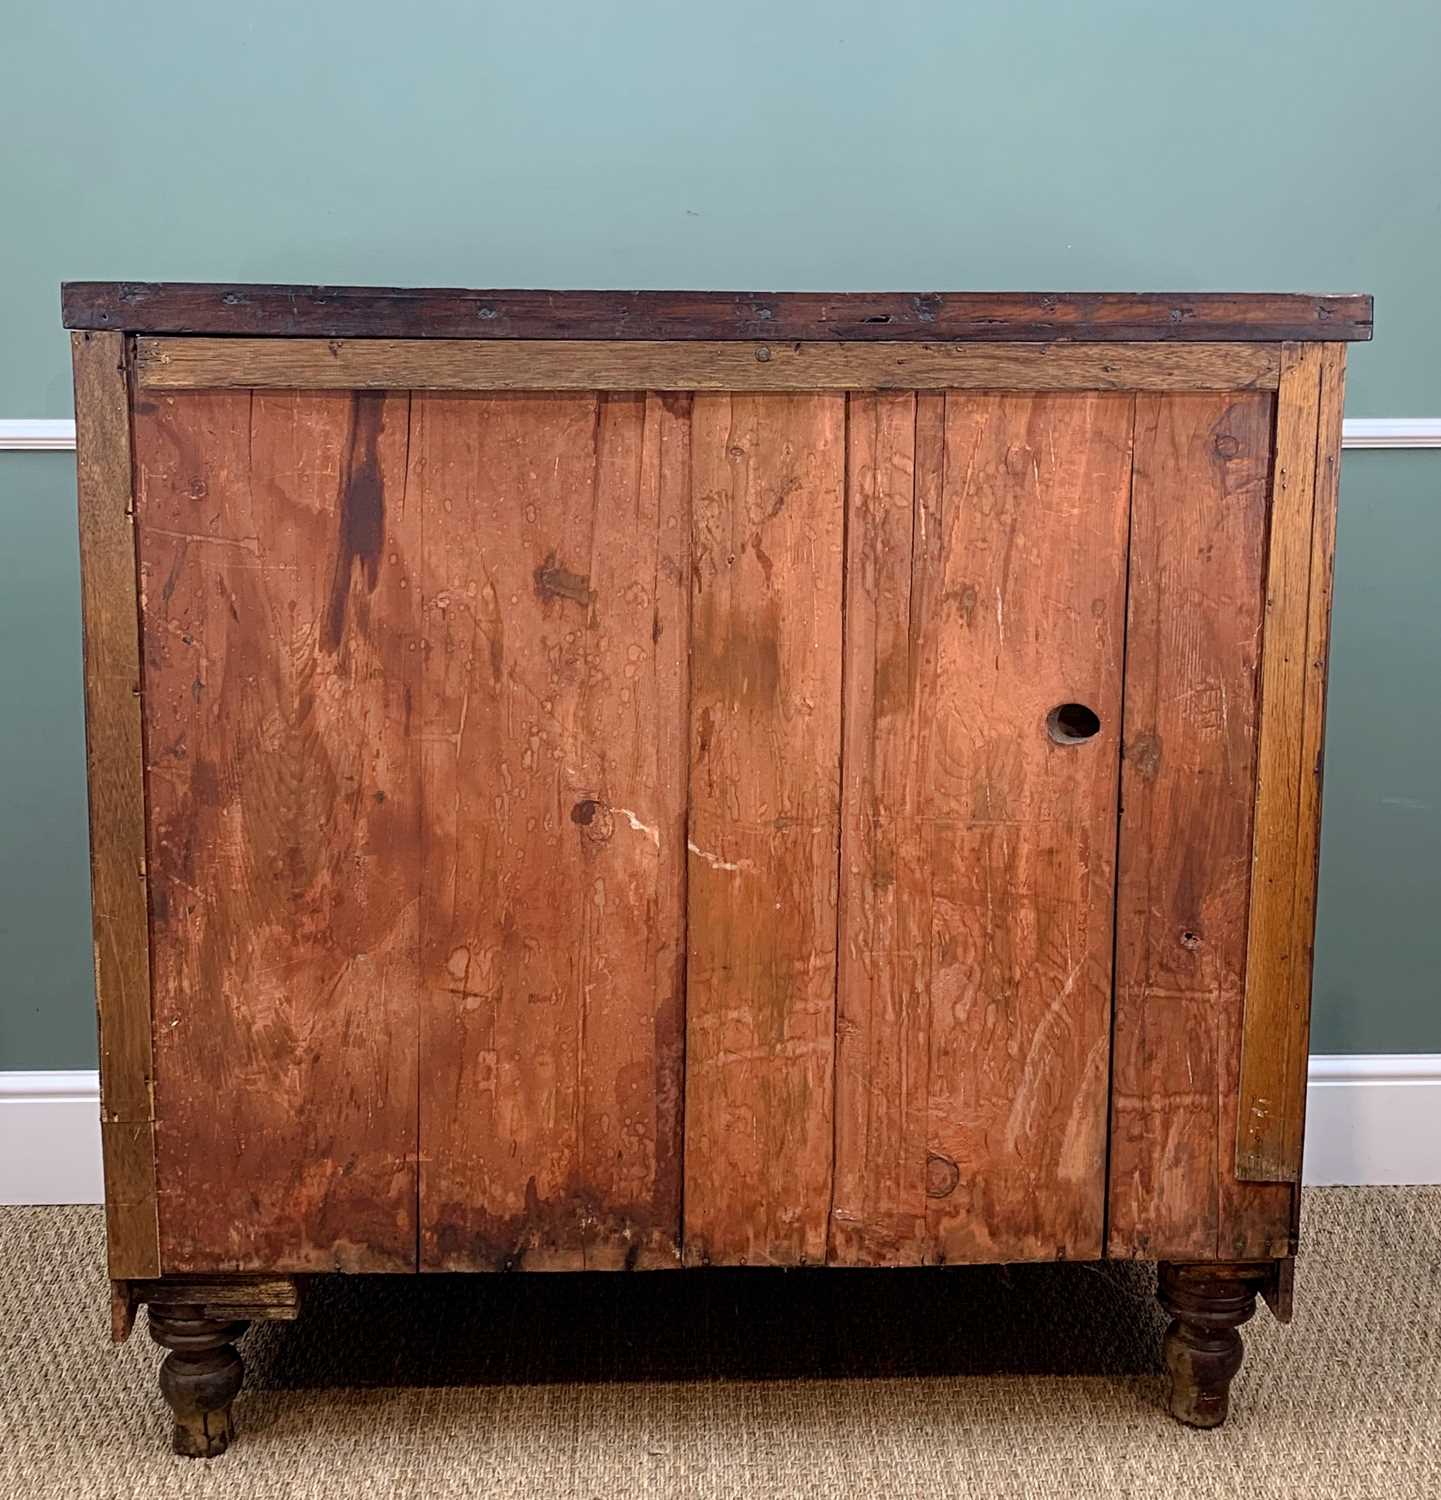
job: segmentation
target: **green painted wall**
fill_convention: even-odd
[[[1441,302],[1429,287],[1441,244],[1436,142],[1441,139],[1441,8],[1432,1],[1218,0],[1201,10],[1130,0],[804,4],[739,0],[720,12],[667,3],[500,5],[451,0],[400,9],[366,0],[202,8],[175,0],[12,7],[1,52],[0,417],[67,416],[71,405],[55,285],[63,278],[315,280],[424,284],[793,288],[1292,288],[1375,292],[1378,339],[1353,354],[1350,415],[1441,415]],[[1441,1050],[1441,949],[1436,684],[1441,628],[1428,585],[1441,551],[1441,455],[1354,454],[1344,468],[1315,1043],[1320,1050]],[[86,1066],[92,1061],[70,459],[0,456],[0,1068]]]

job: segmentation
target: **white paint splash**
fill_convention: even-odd
[[[625,817],[634,831],[644,833],[651,840],[656,847],[660,848],[660,833],[658,827],[647,824],[640,819],[629,809],[617,807],[614,811]]]
[[[688,839],[687,844],[689,851],[703,860],[713,868],[721,871],[736,872],[753,868],[752,862],[748,860],[743,860],[736,862],[729,862],[722,859],[714,853],[702,849],[692,841]]]

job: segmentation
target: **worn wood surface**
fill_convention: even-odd
[[[418,510],[407,498],[408,397],[386,395],[203,393],[142,399],[135,413],[153,911],[159,1179],[163,1270],[404,1270],[415,1266],[416,1037],[418,1008],[419,768]]]
[[[853,397],[851,415],[843,899],[833,1259],[842,1263],[1088,1258],[1101,1254],[1115,830],[1132,409],[1130,396]],[[1093,739],[1061,744],[1047,732],[1051,710],[1070,701],[1089,705],[1101,722]]]
[[[1256,702],[1273,421],[1272,397],[1242,394],[1141,396],[1137,402],[1126,667],[1122,809],[1118,852],[1115,1004],[1108,1254],[1146,1258],[1201,1259],[1268,1255],[1273,1238],[1286,1235],[1289,1196],[1237,1191],[1231,1154],[1244,975],[1256,749]]]
[[[61,288],[65,326],[158,333],[333,337],[716,339],[852,339],[1088,341],[1160,340],[1185,342],[1368,339],[1371,335],[1372,297],[1300,293],[740,292],[415,289],[288,285],[118,282],[67,282]]]
[[[1296,1011],[1297,971],[1309,957],[1297,939],[1298,836],[1303,783],[1315,770],[1305,764],[1306,664],[1323,349],[1314,345],[1287,346],[1277,401],[1274,488],[1267,550],[1253,850],[1236,1165],[1243,1180],[1298,1181],[1297,1124],[1305,1078],[1293,1079],[1304,1018]]]
[[[685,1164],[685,1252],[688,1262],[798,1264],[824,1261],[831,1187],[845,438],[845,397],[825,395],[756,396],[696,395],[692,431],[693,551]]]
[[[623,1267],[715,1262],[876,1264],[1137,1255],[1251,1261],[1289,1253],[1294,1178],[1249,1164],[1245,1122],[1280,1097],[1279,1160],[1299,1157],[1341,349],[1288,344],[1280,392],[928,392],[658,391],[695,367],[696,344],[640,362],[615,342],[580,369],[616,392],[141,391],[134,419],[145,696],[132,733],[149,809],[160,1213],[157,1257],[113,1273]],[[88,638],[127,599],[133,648],[137,557],[113,440],[126,396],[119,335],[80,336],[97,390],[80,428]],[[715,356],[797,381],[786,365],[886,370],[1048,371],[1202,369],[1208,348],[795,348],[728,343]],[[139,1110],[107,1104],[107,1153],[143,1173],[150,1149],[149,1068],[114,1073],[147,1081]],[[459,344],[454,368],[558,371],[573,347]],[[1105,1191],[1113,872],[1119,881],[1112,1179]],[[1091,706],[1101,732],[1079,744],[1051,735],[1047,714],[1064,702]],[[1258,344],[1218,352],[1233,373],[1274,357]],[[1278,402],[1276,502],[1266,509],[1273,401]],[[1247,870],[1269,892],[1246,935]],[[143,844],[132,884],[145,960]],[[121,532],[86,496],[121,495]],[[1130,640],[1120,712],[1129,525]],[[449,379],[449,344],[416,347]],[[1264,666],[1256,664],[1269,524]],[[1118,750],[1126,751],[1117,855]],[[112,466],[86,483],[87,452]]]
[[[1122,390],[1275,388],[1279,375],[1279,344],[1030,344],[771,342],[493,341],[457,340],[172,338],[144,337],[136,340],[136,378],[142,387],[178,389],[227,387],[506,390],[725,390],[764,391],[958,388],[1045,390],[1088,389]]]
[[[147,1304],[151,1306],[182,1305],[198,1308],[205,1317],[242,1319],[246,1321],[294,1321],[299,1317],[301,1299],[299,1285],[293,1276],[239,1276],[217,1277],[178,1276],[154,1280],[135,1280],[125,1284],[125,1294],[132,1307]]]
[[[104,1166],[109,1274],[116,1278],[156,1275],[160,1269],[156,1198],[143,745],[140,702],[141,678],[131,472],[131,436],[124,340],[118,333],[72,335],[77,433],[77,474],[95,978],[99,1015],[102,1150]]]
[[[215,1318],[195,1305],[161,1304],[150,1308],[148,1324],[152,1340],[168,1351],[159,1373],[160,1389],[174,1416],[172,1451],[183,1457],[209,1459],[224,1455],[235,1432],[231,1406],[243,1383],[244,1365],[234,1343],[246,1332],[247,1322],[224,1315]]]
[[[416,728],[424,741],[425,857],[422,906],[425,1001],[421,1025],[421,1268],[428,1269],[632,1267],[677,1264],[679,1227],[689,463],[687,398],[584,396],[416,397],[410,488],[423,508],[424,684]]]
[[[1260,739],[1246,992],[1241,1051],[1236,1156],[1237,1175],[1246,1180],[1300,1182],[1319,832],[1321,763],[1345,349],[1333,346],[1302,346],[1287,351],[1278,399],[1275,494],[1269,539],[1263,644]]]
[[[1293,1032],[1289,1075],[1292,1091],[1287,1113],[1286,1157],[1295,1162],[1296,1183],[1300,1181],[1306,1100],[1306,1063],[1308,1058],[1315,931],[1318,889],[1325,723],[1343,416],[1346,357],[1345,344],[1323,345],[1320,394],[1303,701],[1302,776],[1297,824],[1296,903],[1293,918],[1294,943],[1301,960],[1293,967],[1291,1005]],[[1293,1196],[1294,1208],[1299,1211],[1299,1190]]]

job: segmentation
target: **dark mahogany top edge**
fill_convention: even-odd
[[[68,282],[62,285],[63,322],[71,329],[107,329],[136,333],[240,336],[625,340],[861,340],[1078,342],[1149,341],[1221,342],[1365,340],[1372,336],[1372,299],[1369,295],[1278,293],[898,293],[473,290],[180,283]]]

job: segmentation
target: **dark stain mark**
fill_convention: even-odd
[[[660,400],[663,408],[670,416],[679,420],[685,420],[690,417],[692,406],[692,396],[688,393],[665,392],[660,394]]]
[[[214,768],[208,761],[198,758],[192,763],[190,777],[192,798],[197,805],[204,807],[216,807],[220,805],[221,799],[218,777]]]
[[[347,452],[339,490],[340,533],[335,568],[324,624],[323,643],[330,652],[338,651],[342,638],[355,564],[360,563],[368,594],[377,587],[384,523],[384,495],[378,455],[378,443],[385,397],[383,392],[356,392],[352,399],[352,420]]]
[[[714,731],[714,717],[710,706],[702,707],[699,717],[696,756],[698,762],[703,762],[707,759]]]
[[[173,561],[162,588],[162,601],[166,603],[170,601],[186,560],[188,549],[188,539],[181,539],[175,550]]]
[[[970,583],[964,583],[942,594],[942,603],[954,605],[966,626],[971,628],[978,600],[978,592],[976,586]]]
[[[571,820],[581,829],[583,839],[595,843],[606,843],[612,838],[614,831],[614,818],[609,808],[597,799],[587,798],[575,804],[570,813]]]
[[[552,550],[534,574],[536,593],[543,601],[551,599],[564,599],[587,607],[593,599],[588,577],[570,571],[559,565],[556,554]]]
[[[438,1227],[428,1234],[427,1266],[524,1270],[539,1257],[542,1263],[559,1252],[617,1252],[625,1270],[634,1269],[643,1254],[679,1261],[678,1208],[661,1189],[652,1202],[618,1200],[613,1193],[599,1189],[574,1173],[551,1193],[543,1196],[533,1175],[527,1181],[520,1211],[509,1215],[485,1213],[472,1204],[444,1203],[434,1217]]]
[[[653,644],[659,642],[663,633],[663,624],[657,610],[653,614],[652,637]]]
[[[1152,732],[1137,737],[1126,752],[1126,758],[1133,763],[1139,775],[1146,781],[1152,781],[1160,767],[1162,759],[1162,742],[1160,736]]]
[[[710,681],[729,705],[749,704],[770,706],[782,701],[783,674],[780,651],[781,632],[779,606],[774,595],[734,625],[725,640],[699,639],[692,645],[692,668],[702,680]],[[710,730],[702,713],[699,758],[704,758]]]
[[[942,1199],[948,1197],[958,1185],[960,1180],[960,1170],[957,1164],[949,1158],[939,1154],[933,1153],[927,1155],[926,1170],[926,1196],[932,1199]]]
[[[377,805],[386,803],[386,793],[382,790],[377,790],[373,796],[373,800]]]

